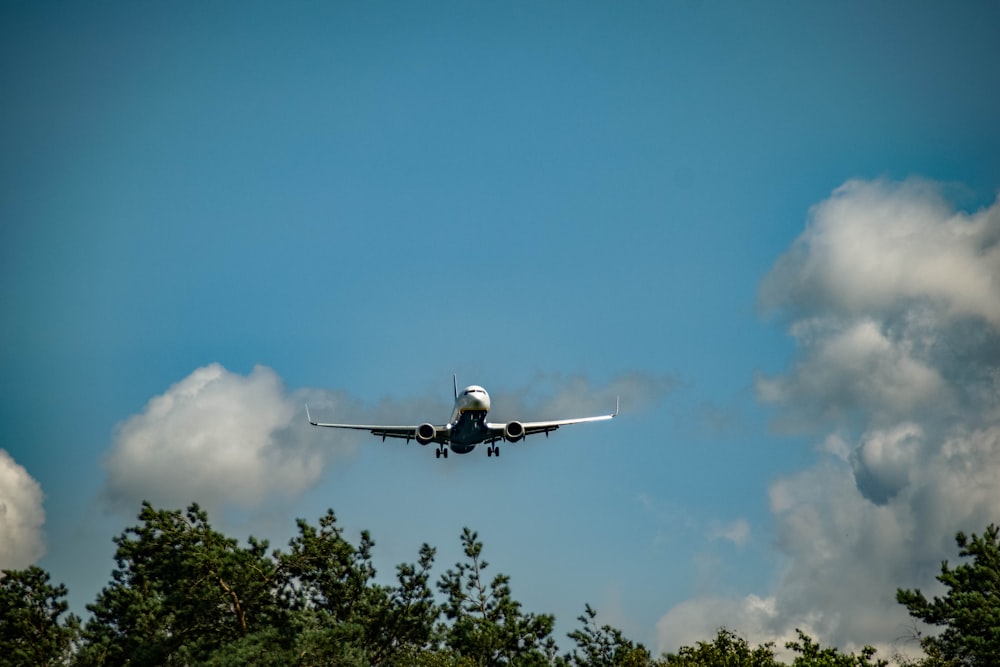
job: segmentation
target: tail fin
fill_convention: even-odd
[[[457,401],[458,395],[457,374],[453,374],[454,390],[454,396]]]

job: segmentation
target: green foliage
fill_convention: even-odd
[[[465,557],[436,581],[441,604],[429,585],[436,550],[424,544],[415,563],[398,564],[393,583],[378,583],[372,559],[373,539],[363,531],[356,546],[346,539],[331,510],[315,526],[302,519],[286,551],[268,552],[268,543],[250,538],[244,546],[214,530],[197,504],[183,512],[159,510],[144,502],[136,524],[114,540],[117,546],[111,580],[89,607],[91,617],[83,628],[75,615],[67,614],[66,587],[49,585],[49,575],[38,567],[3,572],[0,582],[0,665],[71,665],[82,666],[150,665],[355,667],[787,667],[775,658],[772,643],[756,646],[725,628],[713,638],[656,659],[617,629],[596,623],[596,612],[587,604],[580,628],[569,633],[575,651],[558,657],[551,615],[526,613],[512,596],[509,577],[501,573],[489,578],[479,535],[466,528],[460,536]],[[901,667],[949,667],[993,665],[1000,654],[1000,531],[991,525],[982,537],[957,534],[960,556],[973,559],[952,570],[945,561],[939,578],[949,589],[947,596],[929,601],[918,591],[897,591],[897,598],[915,617],[946,628],[940,636],[922,638],[927,656],[921,660],[899,660]],[[887,667],[870,646],[855,654],[822,647],[799,630],[798,639],[785,645],[795,654],[791,667]]]
[[[372,542],[369,535],[364,532],[359,547],[354,547],[345,539],[332,511],[328,511],[315,528],[303,519],[298,520],[299,535],[291,540],[289,554],[275,553],[281,571],[280,596],[288,608],[295,611],[298,624],[295,634],[299,641],[301,653],[311,661],[343,660],[341,647],[348,645],[361,647],[365,640],[365,617],[368,608],[374,604],[370,582],[376,574],[371,562]]]
[[[86,626],[83,645],[76,658],[78,665],[172,664],[237,665],[400,665],[401,656],[429,646],[439,612],[427,583],[435,551],[426,545],[421,549],[419,563],[399,565],[396,586],[375,586],[371,553],[374,543],[366,532],[357,547],[346,541],[331,510],[314,526],[303,520],[298,521],[299,534],[290,541],[288,553],[267,554],[268,544],[251,538],[244,548],[210,528],[206,514],[194,504],[185,512],[156,510],[145,503],[139,516],[140,525],[129,528],[115,541],[118,546],[112,581],[89,608],[93,616]]]
[[[775,659],[773,644],[768,643],[752,648],[747,640],[724,628],[719,630],[713,642],[700,642],[694,647],[683,647],[675,654],[665,655],[660,664],[666,667],[785,667],[783,663]],[[842,653],[831,647],[823,648],[801,630],[797,630],[798,641],[787,643],[785,647],[797,653],[791,667],[885,667],[889,664],[883,660],[873,660],[876,650],[866,646],[859,655]]]
[[[677,654],[666,654],[660,663],[665,667],[781,667],[781,664],[774,659],[773,644],[769,643],[751,648],[747,640],[722,627],[712,642],[699,642],[693,647],[682,647]]]
[[[568,635],[577,645],[577,650],[565,657],[565,663],[574,667],[645,667],[652,664],[650,654],[642,645],[638,645],[625,638],[621,631],[606,625],[598,627],[595,621],[596,612],[588,603],[585,607],[585,614],[578,617],[583,627],[578,630],[571,631]]]
[[[996,665],[1000,659],[1000,597],[1000,529],[991,523],[981,537],[974,534],[970,538],[960,531],[956,537],[960,557],[973,559],[952,569],[945,560],[937,577],[948,589],[947,595],[928,601],[920,590],[897,590],[897,601],[907,607],[910,615],[929,624],[944,626],[944,630],[939,636],[925,638],[922,642],[930,657],[945,665],[951,662],[961,665]]]
[[[65,599],[68,589],[63,585],[53,586],[49,584],[50,575],[36,565],[23,570],[3,570],[0,576],[0,667],[24,665],[62,665],[69,658],[72,647],[79,634],[80,622],[77,616],[70,614],[63,621],[59,618],[69,609]]]
[[[445,644],[461,656],[471,658],[476,666],[515,665],[519,666],[548,665],[554,658],[556,649],[551,635],[555,617],[548,615],[522,614],[519,603],[512,599],[508,576],[499,573],[487,585],[484,573],[489,564],[481,558],[483,546],[475,532],[465,528],[461,538],[467,560],[446,571],[438,583],[438,588],[446,597],[444,612],[451,623],[441,627]]]
[[[956,661],[947,659],[942,656],[939,649],[935,646],[930,644],[927,637],[921,637],[920,644],[925,652],[924,656],[920,658],[913,658],[905,656],[897,656],[896,661],[900,667],[960,667],[960,663]]]
[[[84,648],[78,656],[79,665],[180,664],[203,661],[221,647],[264,629],[283,626],[283,615],[273,595],[276,573],[275,564],[266,556],[267,544],[251,539],[247,548],[211,529],[205,512],[193,504],[186,512],[157,510],[145,502],[139,515],[140,523],[117,538],[116,564],[111,584],[102,590],[95,603],[87,607],[93,614],[84,631]]]
[[[299,519],[299,535],[290,542],[290,554],[276,554],[283,577],[282,597],[290,607],[312,617],[309,655],[333,660],[344,645],[356,645],[367,663],[373,665],[396,664],[408,650],[429,646],[439,612],[428,584],[430,571],[434,561],[435,549],[423,544],[418,564],[404,564],[397,567],[397,585],[389,587],[374,585],[376,572],[370,559],[374,543],[367,532],[362,533],[360,543],[356,548],[345,540],[332,511],[328,511],[316,528]]]
[[[831,647],[823,648],[800,630],[796,629],[799,641],[786,643],[786,647],[798,653],[793,662],[793,667],[887,667],[888,662],[880,659],[873,660],[876,650],[870,646],[865,646],[862,650],[860,655],[840,653],[837,649]]]
[[[421,548],[417,565],[405,564],[397,566],[397,586],[384,590],[384,603],[377,608],[370,618],[370,626],[374,631],[372,635],[375,640],[371,642],[371,653],[373,664],[413,664],[412,656],[419,651],[428,649],[432,645],[435,624],[439,615],[439,610],[429,585],[430,571],[434,563],[435,550],[425,543]]]

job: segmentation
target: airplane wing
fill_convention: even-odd
[[[310,424],[314,426],[354,430],[365,430],[378,437],[382,437],[383,441],[387,438],[397,438],[404,439],[408,441],[416,439],[416,435],[419,425],[376,425],[354,424],[324,423],[318,422],[312,419],[307,405],[306,407],[307,418]],[[435,431],[440,432],[447,430],[447,426],[435,425]]]
[[[619,406],[616,400],[616,410],[611,414],[589,417],[547,421],[525,422],[519,424],[523,427],[523,435],[520,439],[535,434],[543,433],[547,434],[563,426],[575,424],[610,420],[617,416],[619,411]],[[487,428],[492,432],[487,441],[491,443],[505,438],[506,423],[486,423]]]

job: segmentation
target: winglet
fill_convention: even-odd
[[[308,404],[305,404],[305,407],[307,415],[307,420],[308,420],[310,424],[315,425],[313,426],[317,425],[316,422],[312,420],[309,411]]]
[[[457,374],[453,374],[454,392],[454,397],[457,401],[458,397]]]
[[[620,397],[616,397],[616,408],[614,412],[614,413],[610,416],[615,417],[619,414],[620,401]]]

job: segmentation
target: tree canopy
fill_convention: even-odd
[[[157,509],[143,502],[136,524],[114,539],[117,548],[110,580],[88,607],[87,623],[68,611],[65,586],[49,584],[49,574],[38,567],[3,571],[0,580],[0,665],[67,665],[90,667],[137,665],[255,665],[429,667],[788,667],[776,658],[773,643],[756,644],[723,627],[714,638],[657,658],[615,628],[597,622],[598,612],[586,604],[577,629],[568,633],[574,649],[561,655],[553,636],[555,617],[525,610],[513,595],[508,575],[492,572],[478,534],[466,527],[460,537],[464,557],[432,582],[436,550],[424,543],[413,562],[398,565],[391,581],[379,580],[372,558],[375,541],[363,531],[355,544],[346,538],[331,509],[314,524],[299,518],[296,533],[284,551],[252,537],[243,544],[211,528],[207,513],[194,503],[186,511]],[[953,569],[945,561],[939,579],[950,589],[946,596],[928,601],[921,592],[898,590],[898,598],[917,619],[945,627],[941,635],[924,639],[925,660],[906,663],[909,667],[996,664],[1000,649],[1000,557],[997,527],[989,526],[983,536],[958,534],[960,557],[973,559]],[[885,667],[871,646],[856,654],[823,647],[799,630],[797,639],[784,647],[795,655],[790,667]]]
[[[974,534],[969,537],[960,531],[956,537],[960,557],[973,559],[953,568],[944,560],[937,578],[949,591],[942,597],[935,596],[930,602],[921,591],[898,589],[897,601],[907,607],[912,616],[928,624],[945,627],[941,635],[924,638],[923,643],[929,654],[958,665],[1000,665],[1000,543],[998,539],[1000,531],[996,525],[990,524],[981,537]]]
[[[20,665],[61,665],[70,657],[73,643],[79,633],[79,618],[71,614],[62,618],[69,608],[65,598],[68,589],[62,585],[53,586],[49,583],[50,575],[36,565],[23,570],[4,570],[0,579],[0,667]]]

